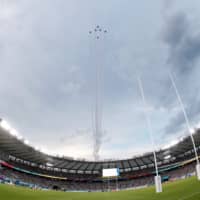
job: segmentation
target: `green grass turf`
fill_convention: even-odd
[[[200,181],[197,181],[197,177],[193,177],[186,180],[183,180],[171,183],[167,183],[163,185],[163,193],[157,194],[156,195],[154,187],[150,187],[145,189],[125,191],[113,192],[97,192],[83,193],[79,192],[75,193],[69,192],[65,192],[43,191],[34,191],[30,189],[13,186],[3,185],[0,184],[0,200],[105,200],[162,200],[200,200]]]

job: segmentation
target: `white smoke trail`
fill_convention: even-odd
[[[102,118],[103,108],[102,104],[103,84],[103,78],[102,73],[104,57],[104,49],[105,45],[104,40],[103,34],[104,36],[104,30],[100,28],[101,32],[96,31],[91,34],[93,42],[93,52],[95,58],[94,61],[95,61],[94,66],[96,70],[95,73],[95,100],[94,109],[92,113],[92,120],[93,136],[94,140],[93,153],[94,160],[99,160],[99,153],[102,143],[103,132],[102,125]],[[99,30],[98,27],[97,30]]]

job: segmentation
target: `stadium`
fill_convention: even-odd
[[[61,0],[57,1],[49,0],[40,1],[36,0],[14,0],[10,1],[0,0],[0,64],[1,68],[0,83],[0,199],[7,200],[60,200],[65,199],[86,200],[196,200],[200,200],[200,97],[199,92],[200,86],[199,78],[200,70],[200,32],[199,28],[200,14],[200,4],[198,0],[187,1],[183,0],[171,1],[167,0],[151,2],[143,0],[139,1],[124,0],[119,1]]]
[[[6,122],[1,120],[0,136],[1,162],[1,183],[8,184],[30,188],[33,190],[53,190],[69,192],[99,192],[117,191],[126,190],[128,195],[133,190],[140,189],[136,196],[141,197],[147,192],[147,196],[149,190],[144,188],[150,187],[152,193],[155,193],[153,188],[155,172],[153,154],[148,152],[141,156],[137,156],[131,159],[124,160],[106,161],[99,162],[95,161],[92,162],[55,157],[45,154],[37,150],[18,138],[11,130],[10,132]],[[166,182],[163,194],[165,193],[165,187],[167,191],[169,186],[173,187],[173,184],[177,184],[177,189],[179,184],[186,184],[185,188],[191,184],[197,192],[189,194],[194,191],[188,191],[189,199],[197,199],[200,195],[198,192],[199,183],[197,183],[197,178],[193,178],[196,174],[194,152],[190,137],[183,138],[175,144],[165,149],[162,149],[156,152],[159,172],[162,178],[162,182]],[[119,177],[102,178],[102,169],[112,169],[114,168],[118,168],[120,173]],[[196,142],[198,154],[200,149],[200,130],[196,129],[193,135]],[[120,193],[119,198],[123,197],[126,200],[126,192]],[[185,194],[178,193],[177,196],[184,200]],[[77,199],[81,197],[75,195],[73,198]],[[19,188],[19,198],[21,198],[20,190],[24,191]],[[9,188],[1,188],[2,192]],[[34,192],[30,192],[30,195],[34,196]],[[185,178],[188,182],[184,183]],[[169,198],[163,197],[164,200]],[[98,198],[102,198],[100,194]],[[152,199],[156,199],[155,195]],[[115,198],[111,196],[108,198]],[[86,198],[95,198],[93,197],[88,197]],[[45,199],[45,194],[43,194]]]

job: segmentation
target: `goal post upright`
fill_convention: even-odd
[[[191,139],[194,152],[196,161],[196,169],[197,179],[200,180],[200,164],[198,156],[197,150],[194,139],[192,132],[192,130],[188,116],[183,103],[182,99],[180,95],[177,87],[173,76],[172,73],[169,73],[169,76],[173,87],[177,97],[179,103],[183,114],[184,116],[185,122]]]
[[[149,133],[150,138],[153,149],[154,164],[155,166],[156,176],[154,178],[156,190],[156,193],[158,193],[162,192],[162,187],[161,176],[159,175],[157,161],[155,146],[155,144],[153,136],[153,131],[151,122],[150,118],[148,114],[147,107],[147,105],[144,92],[142,81],[140,77],[138,77],[138,83],[142,99],[142,100],[144,107],[144,112],[146,119],[147,126]]]

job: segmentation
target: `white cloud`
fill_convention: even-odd
[[[102,95],[103,105],[103,128],[106,132],[101,151],[101,157],[113,157],[117,154],[121,157],[128,157],[133,154],[148,150],[150,146],[143,113],[144,109],[141,103],[141,99],[136,78],[139,73],[142,77],[148,106],[148,113],[150,114],[158,145],[173,136],[164,133],[167,123],[181,111],[177,105],[175,96],[170,86],[167,74],[169,67],[166,63],[167,49],[158,36],[164,22],[160,11],[164,8],[159,0],[155,3],[143,1],[137,3],[130,1],[121,2],[111,1],[92,2],[88,1],[36,1],[0,1],[0,26],[0,64],[1,68],[0,89],[0,112],[24,137],[37,146],[43,146],[48,149],[54,149],[59,153],[68,155],[72,154],[76,157],[84,157],[91,158],[93,140],[91,130],[91,114],[94,96],[94,78],[96,63],[102,63],[103,79],[103,91]],[[188,105],[191,103],[197,105],[199,97],[193,102],[196,92],[199,88],[199,69],[195,68],[195,71],[188,75],[188,80],[178,78],[177,83],[189,112],[196,116],[191,121],[198,121],[198,107]],[[101,60],[89,42],[88,31],[97,23],[108,28],[108,36],[105,42],[106,46],[104,54],[106,58]],[[173,7],[180,6],[181,2],[177,1]],[[175,131],[173,135],[175,137],[180,134]],[[184,1],[184,5],[193,6]],[[194,10],[199,10],[197,5]]]

